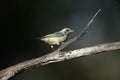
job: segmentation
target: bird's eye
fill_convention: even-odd
[[[70,30],[67,29],[66,31],[68,32]]]

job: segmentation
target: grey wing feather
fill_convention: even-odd
[[[61,37],[65,35],[59,32],[54,32],[56,33],[45,35],[47,36],[42,37],[42,38],[46,38],[57,37]]]

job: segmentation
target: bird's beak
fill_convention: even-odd
[[[70,32],[74,32],[74,30],[70,30]]]

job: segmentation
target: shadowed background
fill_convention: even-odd
[[[0,1],[1,31],[1,41],[0,70],[1,70],[7,67],[23,61],[27,60],[44,55],[50,52],[52,52],[52,50],[49,45],[46,44],[38,40],[35,40],[35,37],[41,37],[47,34],[60,30],[65,27],[69,27],[73,29],[74,33],[69,34],[69,39],[72,38],[81,32],[82,29],[86,26],[87,22],[91,19],[98,9],[101,9],[101,12],[98,14],[93,23],[87,34],[87,35],[84,36],[82,40],[76,42],[70,46],[63,50],[71,50],[84,47],[87,47],[98,44],[103,43],[115,41],[119,41],[120,39],[120,1],[118,0],[15,0],[7,1],[3,0],[5,1]],[[120,80],[120,50],[115,50],[117,51],[105,52],[102,54],[93,55],[85,57],[81,57],[76,59],[71,60],[57,63],[55,63],[40,67],[32,69],[20,74],[17,76],[11,79],[12,80],[22,80],[20,79],[29,80],[82,80],[116,80]]]

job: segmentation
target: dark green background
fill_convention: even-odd
[[[47,34],[60,30],[65,27],[69,27],[73,29],[75,32],[68,36],[71,38],[75,36],[80,33],[87,23],[96,12],[99,8],[101,11],[95,19],[94,22],[89,30],[89,32],[84,37],[82,40],[78,41],[65,49],[63,50],[71,50],[79,48],[91,46],[103,43],[115,41],[119,41],[120,39],[120,1],[118,0],[7,0],[3,0],[1,1],[0,2],[0,10],[1,22],[0,20],[1,26],[1,43],[0,68],[1,70],[7,67],[26,60],[41,56],[48,53],[53,51],[52,50],[48,45],[38,40],[35,40],[35,37],[41,37]],[[51,64],[44,66],[32,69],[20,74],[10,80],[120,80],[120,50],[115,50],[117,51],[105,52],[101,54],[100,54],[83,57],[67,61],[56,63]]]

